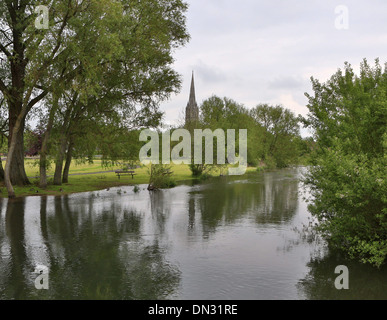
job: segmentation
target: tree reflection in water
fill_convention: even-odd
[[[87,201],[81,201],[67,196],[55,197],[28,198],[28,206],[25,202],[27,198],[8,201],[5,214],[1,213],[1,232],[0,245],[3,253],[8,247],[9,255],[1,255],[1,280],[0,296],[4,299],[33,299],[37,298],[58,299],[164,299],[174,292],[179,284],[179,270],[165,260],[163,252],[157,241],[145,241],[140,234],[142,220],[140,214],[127,210],[115,201],[96,201],[97,197],[92,193]],[[35,290],[34,281],[37,275],[33,273],[38,264],[49,266],[49,290]],[[3,232],[5,228],[6,238]]]
[[[256,175],[248,180],[241,180],[236,178],[224,177],[215,181],[199,191],[193,193],[193,196],[200,195],[199,200],[199,209],[201,213],[204,235],[215,231],[217,226],[223,223],[228,224],[236,222],[241,219],[249,218],[254,220],[258,226],[262,226],[266,224],[274,224],[279,225],[289,222],[294,216],[296,212],[298,201],[298,180],[291,175],[283,177],[283,173],[274,173],[263,175]],[[190,208],[192,212],[193,205],[190,201]]]
[[[289,169],[242,177],[221,177],[196,185],[182,185],[170,190],[149,192],[144,188],[135,193],[132,187],[113,188],[104,191],[56,197],[31,197],[9,200],[0,198],[0,299],[182,299],[307,299],[386,298],[387,269],[377,271],[346,260],[338,254],[328,251],[324,243],[311,242],[294,231],[308,221],[307,204],[297,195],[301,188],[298,182],[299,169]],[[335,267],[342,264],[347,265],[350,273],[350,291],[339,291],[334,288]],[[49,290],[37,290],[33,284],[37,276],[34,271],[37,264],[49,267]]]
[[[299,281],[298,286],[299,294],[306,299],[313,300],[323,300],[327,299],[334,300],[387,300],[387,267],[379,270],[369,265],[364,265],[352,260],[348,260],[338,252],[326,250],[325,254],[312,257],[308,265],[309,271],[305,277]],[[340,275],[335,273],[335,268],[340,265],[344,265],[348,267],[349,273],[349,290],[337,290],[335,287],[335,279]]]

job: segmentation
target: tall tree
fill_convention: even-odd
[[[289,110],[280,105],[276,106],[271,106],[267,104],[260,104],[251,110],[250,114],[257,124],[261,125],[264,129],[262,142],[264,147],[263,149],[262,160],[267,161],[269,157],[275,161],[275,165],[281,167],[285,167],[295,160],[297,154],[295,138],[299,137],[300,131],[298,118]]]
[[[217,96],[213,96],[203,101],[203,102],[200,108],[201,112],[201,124],[204,128],[208,128],[215,130],[219,128],[227,132],[227,129],[235,129],[238,136],[239,129],[248,129],[247,145],[248,147],[247,160],[248,164],[256,166],[259,155],[259,151],[261,147],[260,143],[261,139],[261,126],[256,124],[250,115],[248,109],[243,105],[227,97],[221,98]],[[237,137],[236,142],[237,149],[239,145],[239,140]]]
[[[51,8],[52,18],[48,29],[36,29],[35,24],[36,15],[35,8],[39,5],[48,4],[48,1],[5,0],[0,3],[0,21],[1,31],[0,36],[1,72],[5,77],[0,80],[0,89],[7,101],[8,109],[9,128],[7,161],[5,167],[5,182],[10,198],[15,196],[12,184],[29,184],[24,167],[24,130],[26,117],[34,106],[38,104],[47,94],[48,90],[44,88],[44,79],[52,65],[61,59],[66,49],[66,38],[71,38],[71,32],[68,28],[69,20],[85,10],[85,3],[77,1],[51,1]]]
[[[166,1],[151,0],[145,1],[124,0],[120,1],[106,0],[29,1],[25,0],[14,1],[6,0],[0,4],[0,23],[2,30],[0,35],[1,73],[5,78],[0,80],[0,89],[8,104],[9,114],[9,148],[5,172],[5,181],[10,198],[14,196],[12,184],[29,184],[24,168],[23,134],[26,118],[30,111],[49,94],[53,94],[54,100],[61,97],[67,83],[73,87],[83,102],[90,96],[98,93],[98,86],[105,76],[102,70],[121,70],[127,77],[118,77],[114,86],[115,92],[125,97],[130,92],[134,102],[139,96],[144,101],[153,102],[158,99],[165,99],[180,86],[179,76],[171,69],[173,50],[188,41],[184,15],[187,5],[180,0]],[[50,3],[49,29],[35,29],[34,22],[37,15],[33,13],[36,6]],[[57,111],[52,110],[53,118]]]

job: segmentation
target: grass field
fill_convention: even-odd
[[[104,167],[101,160],[94,160],[93,163],[86,163],[80,164],[73,160],[69,174],[69,183],[56,186],[52,184],[54,171],[54,165],[47,171],[48,177],[48,185],[46,189],[42,189],[38,187],[39,177],[39,169],[36,164],[36,160],[31,160],[27,159],[25,162],[25,168],[27,175],[30,179],[31,185],[22,187],[13,186],[17,197],[23,196],[40,195],[59,195],[82,192],[100,190],[112,187],[124,186],[131,185],[148,184],[149,180],[148,167],[144,167],[135,169],[136,174],[133,179],[129,175],[122,176],[119,180],[115,172],[107,172],[120,169],[120,166],[108,167]],[[177,181],[189,180],[193,179],[188,165],[172,165],[173,179]],[[7,192],[4,184],[0,184],[0,197],[7,197]],[[215,176],[220,174],[216,171],[212,173]],[[249,168],[250,171],[256,168]],[[102,173],[91,174],[96,172]],[[3,168],[5,164],[3,161]]]

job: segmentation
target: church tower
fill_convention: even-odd
[[[187,126],[190,123],[194,123],[199,121],[199,110],[198,106],[196,102],[195,92],[194,79],[194,74],[192,73],[191,87],[189,100],[186,108],[185,117],[185,122]]]

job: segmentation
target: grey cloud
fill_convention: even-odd
[[[206,64],[201,61],[200,61],[192,67],[196,78],[199,78],[207,82],[214,83],[225,81],[227,80],[227,78],[223,71],[215,66],[210,66]]]
[[[299,89],[304,87],[306,80],[300,77],[286,76],[282,76],[274,79],[269,82],[268,87],[268,88],[273,89]]]
[[[312,93],[310,76],[325,81],[348,61],[355,67],[366,57],[371,63],[378,56],[382,64],[387,61],[386,45],[387,31],[385,16],[387,9],[387,0],[374,0],[370,2],[362,0],[341,1],[343,0],[240,0],[186,0],[190,5],[188,13],[188,29],[192,36],[190,43],[176,54],[176,70],[185,77],[181,93],[174,97],[165,105],[166,117],[172,120],[177,118],[176,111],[185,106],[188,98],[191,70],[195,72],[197,95],[199,101],[213,94],[230,97],[249,106],[268,101],[274,104],[288,101],[297,111],[306,110],[305,92]],[[335,27],[335,8],[339,5],[347,5],[349,10],[349,30],[339,30]]]

